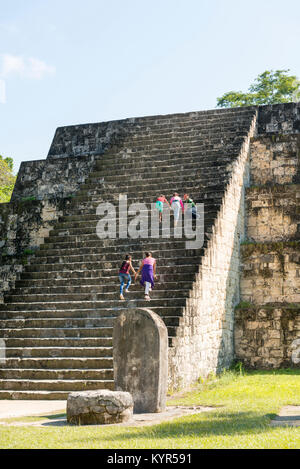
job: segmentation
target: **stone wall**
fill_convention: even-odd
[[[56,130],[48,155],[47,159],[72,158],[80,156],[91,156],[101,154],[113,145],[120,145],[126,135],[128,126],[129,128],[135,121],[135,119],[124,119],[124,120],[68,126],[60,127]]]
[[[295,133],[300,132],[300,103],[288,103],[284,104],[280,104],[264,106],[259,106],[258,123],[258,129],[257,127],[258,134],[282,134]]]
[[[246,193],[247,207],[247,234],[250,241],[262,242],[291,240],[299,238],[300,216],[299,210],[300,190],[300,186],[295,184],[287,185],[263,186],[253,186],[247,189]]]
[[[71,198],[63,199],[25,200],[22,201],[0,204],[0,277],[1,281],[0,286],[0,303],[3,299],[3,293],[14,287],[14,282],[17,280],[25,265],[29,263],[35,250],[39,247],[48,235],[50,230],[66,208],[73,202]]]
[[[251,302],[252,304],[261,305],[278,302],[283,303],[293,303],[300,302],[300,241],[293,241],[295,242],[259,243],[247,244],[241,247],[243,267],[243,275],[241,281],[241,297],[242,301]]]
[[[252,139],[251,150],[251,185],[300,183],[299,167],[300,153],[300,134],[295,135],[284,135],[262,136]]]
[[[80,156],[63,158],[41,160],[24,162],[21,164],[11,201],[22,201],[28,199],[42,200],[46,198],[57,199],[72,196],[78,191],[80,186],[86,179],[94,167],[97,156],[93,155]]]
[[[206,376],[211,372],[219,372],[222,368],[230,366],[234,357],[234,306],[240,302],[240,254],[240,241],[244,239],[245,231],[244,191],[249,179],[249,153],[250,137],[254,134],[256,118],[254,118],[248,137],[245,141],[239,157],[232,169],[232,175],[225,194],[220,212],[215,222],[213,232],[207,247],[192,291],[186,305],[182,320],[177,332],[176,338],[171,339],[173,347],[169,349],[169,381],[176,387],[183,387],[202,376]]]
[[[284,366],[299,366],[300,361],[292,360],[296,342],[300,342],[300,307],[300,245],[299,228],[300,172],[300,105],[291,103],[287,105],[267,106],[259,109],[258,129],[257,136],[251,141],[251,186],[246,190],[247,224],[247,241],[241,247],[242,276],[241,281],[241,302],[236,311],[235,330],[235,342],[236,358],[243,361],[247,366],[259,368],[276,368]]]
[[[298,305],[276,305],[253,306],[251,305],[236,309],[235,316],[235,342],[238,353],[238,359],[243,361],[246,366],[252,368],[264,368],[299,367],[299,359],[300,343],[299,339],[300,325],[300,309]]]

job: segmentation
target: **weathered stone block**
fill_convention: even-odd
[[[103,390],[75,392],[69,394],[67,402],[67,421],[72,424],[80,425],[109,424],[125,422],[131,419],[133,411],[133,402],[132,397],[128,392],[112,391],[103,389]]]
[[[128,310],[121,313],[115,321],[113,334],[114,352],[114,371],[115,389],[130,392],[133,397],[135,412],[160,412],[164,410],[166,405],[166,401],[168,366],[168,338],[167,329],[161,318],[156,314],[150,310],[142,308],[138,309]]]

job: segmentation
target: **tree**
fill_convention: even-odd
[[[288,75],[289,69],[285,70],[267,70],[258,76],[250,86],[247,93],[231,91],[226,93],[221,97],[217,98],[217,106],[225,108],[232,107],[237,107],[255,105],[261,105],[286,103],[300,100],[300,83],[296,76]]]
[[[16,178],[13,174],[13,158],[4,158],[0,154],[0,203],[9,202],[11,197],[15,182]]]

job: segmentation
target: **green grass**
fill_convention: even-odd
[[[291,370],[244,372],[240,366],[237,371],[228,371],[217,378],[212,378],[199,384],[190,392],[178,396],[174,395],[169,401],[168,405],[200,405],[216,407],[212,412],[184,417],[157,425],[141,427],[101,426],[56,426],[32,427],[0,426],[0,448],[100,448],[117,449],[166,448],[171,449],[182,448],[250,448],[269,449],[273,448],[292,449],[300,449],[300,428],[282,427],[270,427],[270,421],[284,405],[300,405],[300,370]]]
[[[0,423],[4,423],[8,424],[19,423],[25,424],[28,423],[43,422],[49,420],[55,420],[60,418],[64,418],[67,416],[66,415],[63,410],[59,413],[55,412],[55,413],[46,414],[42,414],[30,416],[16,417],[12,417],[8,418],[0,419]]]

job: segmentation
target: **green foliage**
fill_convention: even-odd
[[[296,76],[288,74],[289,69],[285,70],[267,70],[258,76],[250,86],[247,93],[232,91],[227,92],[221,97],[217,98],[217,106],[225,108],[235,107],[239,107],[255,105],[255,106],[262,105],[296,102],[300,100],[300,83]]]
[[[246,371],[244,366],[243,362],[239,361],[234,361],[231,366],[230,369],[232,371],[236,373],[241,376],[245,374]]]
[[[5,186],[0,186],[0,203],[6,203],[10,201],[14,186],[14,182],[13,184]]]
[[[10,201],[11,195],[15,184],[16,178],[13,174],[13,159],[9,157],[5,158],[0,154],[0,203],[5,203]]]
[[[32,255],[36,252],[33,250],[28,248],[24,250],[23,253],[25,255]]]
[[[35,201],[36,199],[36,197],[34,196],[29,196],[25,197],[22,197],[21,200],[23,202]]]

